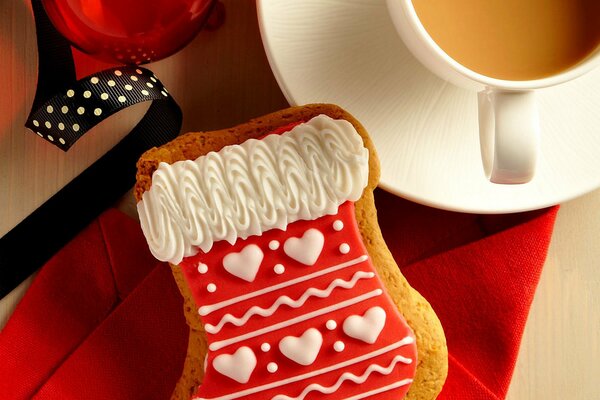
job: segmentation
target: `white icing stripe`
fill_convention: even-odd
[[[209,349],[212,351],[216,351],[226,346],[274,331],[329,313],[361,302],[370,298],[378,296],[384,292],[380,289],[377,289],[363,294],[318,310],[298,316],[294,318],[241,335],[210,344]]]
[[[401,340],[372,352],[321,369],[292,377],[278,381],[233,393],[218,397],[212,398],[205,398],[197,397],[193,400],[232,400],[264,391],[272,389],[293,383],[318,376],[365,361],[407,345],[414,343],[414,337],[408,336]]]
[[[414,381],[411,379],[404,379],[389,385],[384,386],[370,391],[366,392],[344,399],[345,400],[359,400],[381,393],[401,387],[409,384]]]
[[[234,304],[284,288],[324,275],[362,263],[368,259],[368,255],[363,255],[356,258],[310,274],[306,275],[268,287],[264,288],[260,290],[236,297],[214,304],[201,306],[198,311],[200,315],[205,316],[213,312],[228,306]]]
[[[386,368],[374,363],[370,365],[361,376],[357,376],[352,373],[348,372],[343,373],[338,379],[334,385],[327,387],[314,383],[309,385],[303,390],[299,396],[295,397],[290,397],[286,395],[276,395],[270,400],[303,400],[310,392],[317,391],[323,394],[331,394],[337,391],[345,381],[350,381],[357,384],[363,384],[373,372],[377,372],[382,375],[389,375],[398,363],[409,364],[413,361],[400,355],[396,355]]]
[[[224,315],[216,326],[211,324],[206,324],[205,327],[206,332],[213,334],[220,332],[223,327],[227,322],[239,327],[246,324],[253,315],[259,315],[263,317],[268,317],[274,314],[277,309],[282,305],[286,305],[292,308],[300,308],[311,297],[325,298],[330,296],[334,289],[338,287],[346,289],[352,289],[360,279],[371,279],[376,275],[372,272],[357,271],[349,281],[344,280],[339,278],[332,281],[326,289],[317,289],[313,287],[307,289],[297,300],[293,300],[288,296],[284,295],[279,297],[270,307],[266,309],[258,306],[252,306],[240,319],[228,313]]]
[[[160,260],[178,264],[186,257],[196,254],[199,248],[208,253],[216,241],[226,240],[230,243],[276,228],[285,230],[287,225],[298,220],[313,220],[324,215],[334,215],[343,202],[359,200],[368,180],[368,154],[361,137],[351,123],[345,120],[336,120],[324,115],[319,115],[281,135],[269,135],[260,140],[250,139],[238,145],[226,146],[218,152],[212,152],[195,160],[178,161],[172,164],[160,163],[152,178],[152,185],[137,205],[141,226],[153,255]]]

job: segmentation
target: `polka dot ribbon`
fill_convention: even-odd
[[[69,43],[54,28],[45,12],[40,0],[32,0],[38,44],[38,83],[31,113],[26,122],[27,127],[49,142],[66,151],[86,132],[109,116],[134,104],[144,101],[153,101],[143,118],[119,143],[70,182],[0,239],[0,299],[8,293],[34,271],[40,267],[104,210],[111,206],[134,185],[137,161],[143,152],[152,147],[161,145],[177,136],[181,128],[182,116],[181,109],[155,75],[149,70],[141,67],[129,66],[108,69],[78,80]],[[32,252],[32,238],[42,238],[36,241]]]
[[[90,129],[111,115],[127,107],[140,102],[152,100],[165,101],[169,96],[168,91],[150,70],[144,68],[123,66],[102,71],[82,79],[69,85],[67,89],[62,91],[51,98],[31,113],[25,125],[38,135],[53,144],[66,151],[82,136]]]

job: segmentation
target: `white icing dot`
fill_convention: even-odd
[[[52,113],[54,111],[53,106],[49,105],[48,105],[46,109],[46,110],[48,113]]]
[[[97,84],[99,81],[100,80],[96,77],[92,77],[90,80],[92,84]]]
[[[68,111],[69,110],[67,106],[62,106],[61,111],[64,114],[66,114]]]
[[[72,128],[75,132],[79,131],[80,127],[78,124],[73,124]]]
[[[94,113],[96,116],[100,116],[102,113],[102,109],[100,108],[95,108]]]
[[[114,72],[116,76],[121,76],[122,74],[123,73],[119,70],[115,70],[115,72]]]
[[[169,95],[164,91],[161,91],[161,94],[166,97]]]
[[[43,135],[39,132],[35,132],[41,137],[43,137]]]
[[[344,225],[342,221],[340,220],[335,220],[333,224],[333,229],[336,231],[341,231],[344,227]]]
[[[267,368],[268,372],[273,373],[275,373],[278,369],[278,365],[275,363],[274,362],[270,362],[269,364],[268,362]]]
[[[350,250],[350,246],[346,243],[342,243],[339,247],[339,249],[340,253],[344,254],[348,254]]]
[[[100,97],[103,100],[107,100],[109,97],[110,96],[106,93],[102,93]]]
[[[127,90],[132,90],[133,88],[131,85],[127,84],[123,87]]]
[[[345,344],[341,341],[336,341],[333,346],[333,347],[336,352],[342,352],[345,348]]]
[[[120,96],[119,95],[118,100],[123,103],[126,102],[126,97],[124,96]]]
[[[136,69],[136,73],[141,74],[139,75],[143,74],[143,71],[139,69]]]
[[[146,82],[146,84],[149,88],[153,88],[154,86],[152,83],[148,82]]]
[[[65,128],[65,126],[62,122],[58,124],[58,128],[61,130],[64,130]]]
[[[131,55],[130,58],[132,60],[134,60],[138,57],[135,55]]]
[[[332,330],[336,329],[337,325],[336,321],[329,319],[326,323],[326,327],[328,330]]]
[[[155,77],[150,77],[150,79],[151,81],[156,83],[157,81]]]
[[[63,138],[59,138],[59,142],[64,145],[65,144],[65,140]]]
[[[277,250],[280,246],[280,242],[276,240],[271,240],[268,245],[269,249],[273,250]]]
[[[69,97],[73,97],[75,94],[74,90],[69,89],[67,92],[67,96]]]
[[[109,80],[107,83],[109,86],[114,87],[116,84],[114,80]]]
[[[33,120],[32,122],[34,126],[39,127],[39,122],[37,120]]]
[[[87,90],[83,93],[84,98],[90,98],[91,96],[91,91]]]
[[[79,115],[83,115],[85,112],[85,108],[83,107],[78,107],[77,112]]]
[[[276,264],[274,267],[274,272],[279,275],[284,273],[285,271],[285,267],[281,264]]]
[[[266,343],[262,343],[260,349],[264,352],[268,352],[271,348],[270,344],[265,342]]]
[[[132,75],[131,77],[130,75],[130,79],[133,81],[138,81],[138,78],[136,76]]]
[[[50,135],[47,136],[50,141],[54,141],[54,138]]]
[[[47,121],[45,123],[46,128],[50,129],[52,126],[51,122]]]
[[[216,285],[213,283],[209,283],[206,288],[208,292],[212,293],[216,291]]]
[[[208,272],[208,267],[207,265],[203,263],[199,263],[197,268],[199,273],[202,274],[204,274]]]
[[[142,90],[141,93],[145,95],[149,95],[149,92],[146,90]]]

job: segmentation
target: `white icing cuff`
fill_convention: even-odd
[[[198,247],[207,253],[216,241],[225,240],[230,243],[276,228],[285,229],[287,224],[300,220],[312,220],[322,216],[335,214],[342,202],[359,200],[368,180],[368,152],[355,128],[347,120],[336,120],[324,115],[319,115],[281,135],[269,135],[261,140],[250,139],[239,145],[226,146],[218,152],[211,152],[195,160],[180,161],[172,164],[161,163],[153,175],[151,188],[145,192],[137,206],[143,232],[153,255],[159,260],[179,264],[183,258],[197,253]]]

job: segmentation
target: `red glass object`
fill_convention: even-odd
[[[206,21],[216,0],[42,0],[43,4],[50,19],[54,25],[75,47],[92,56],[111,63],[139,65],[159,60],[176,52],[193,39]]]

